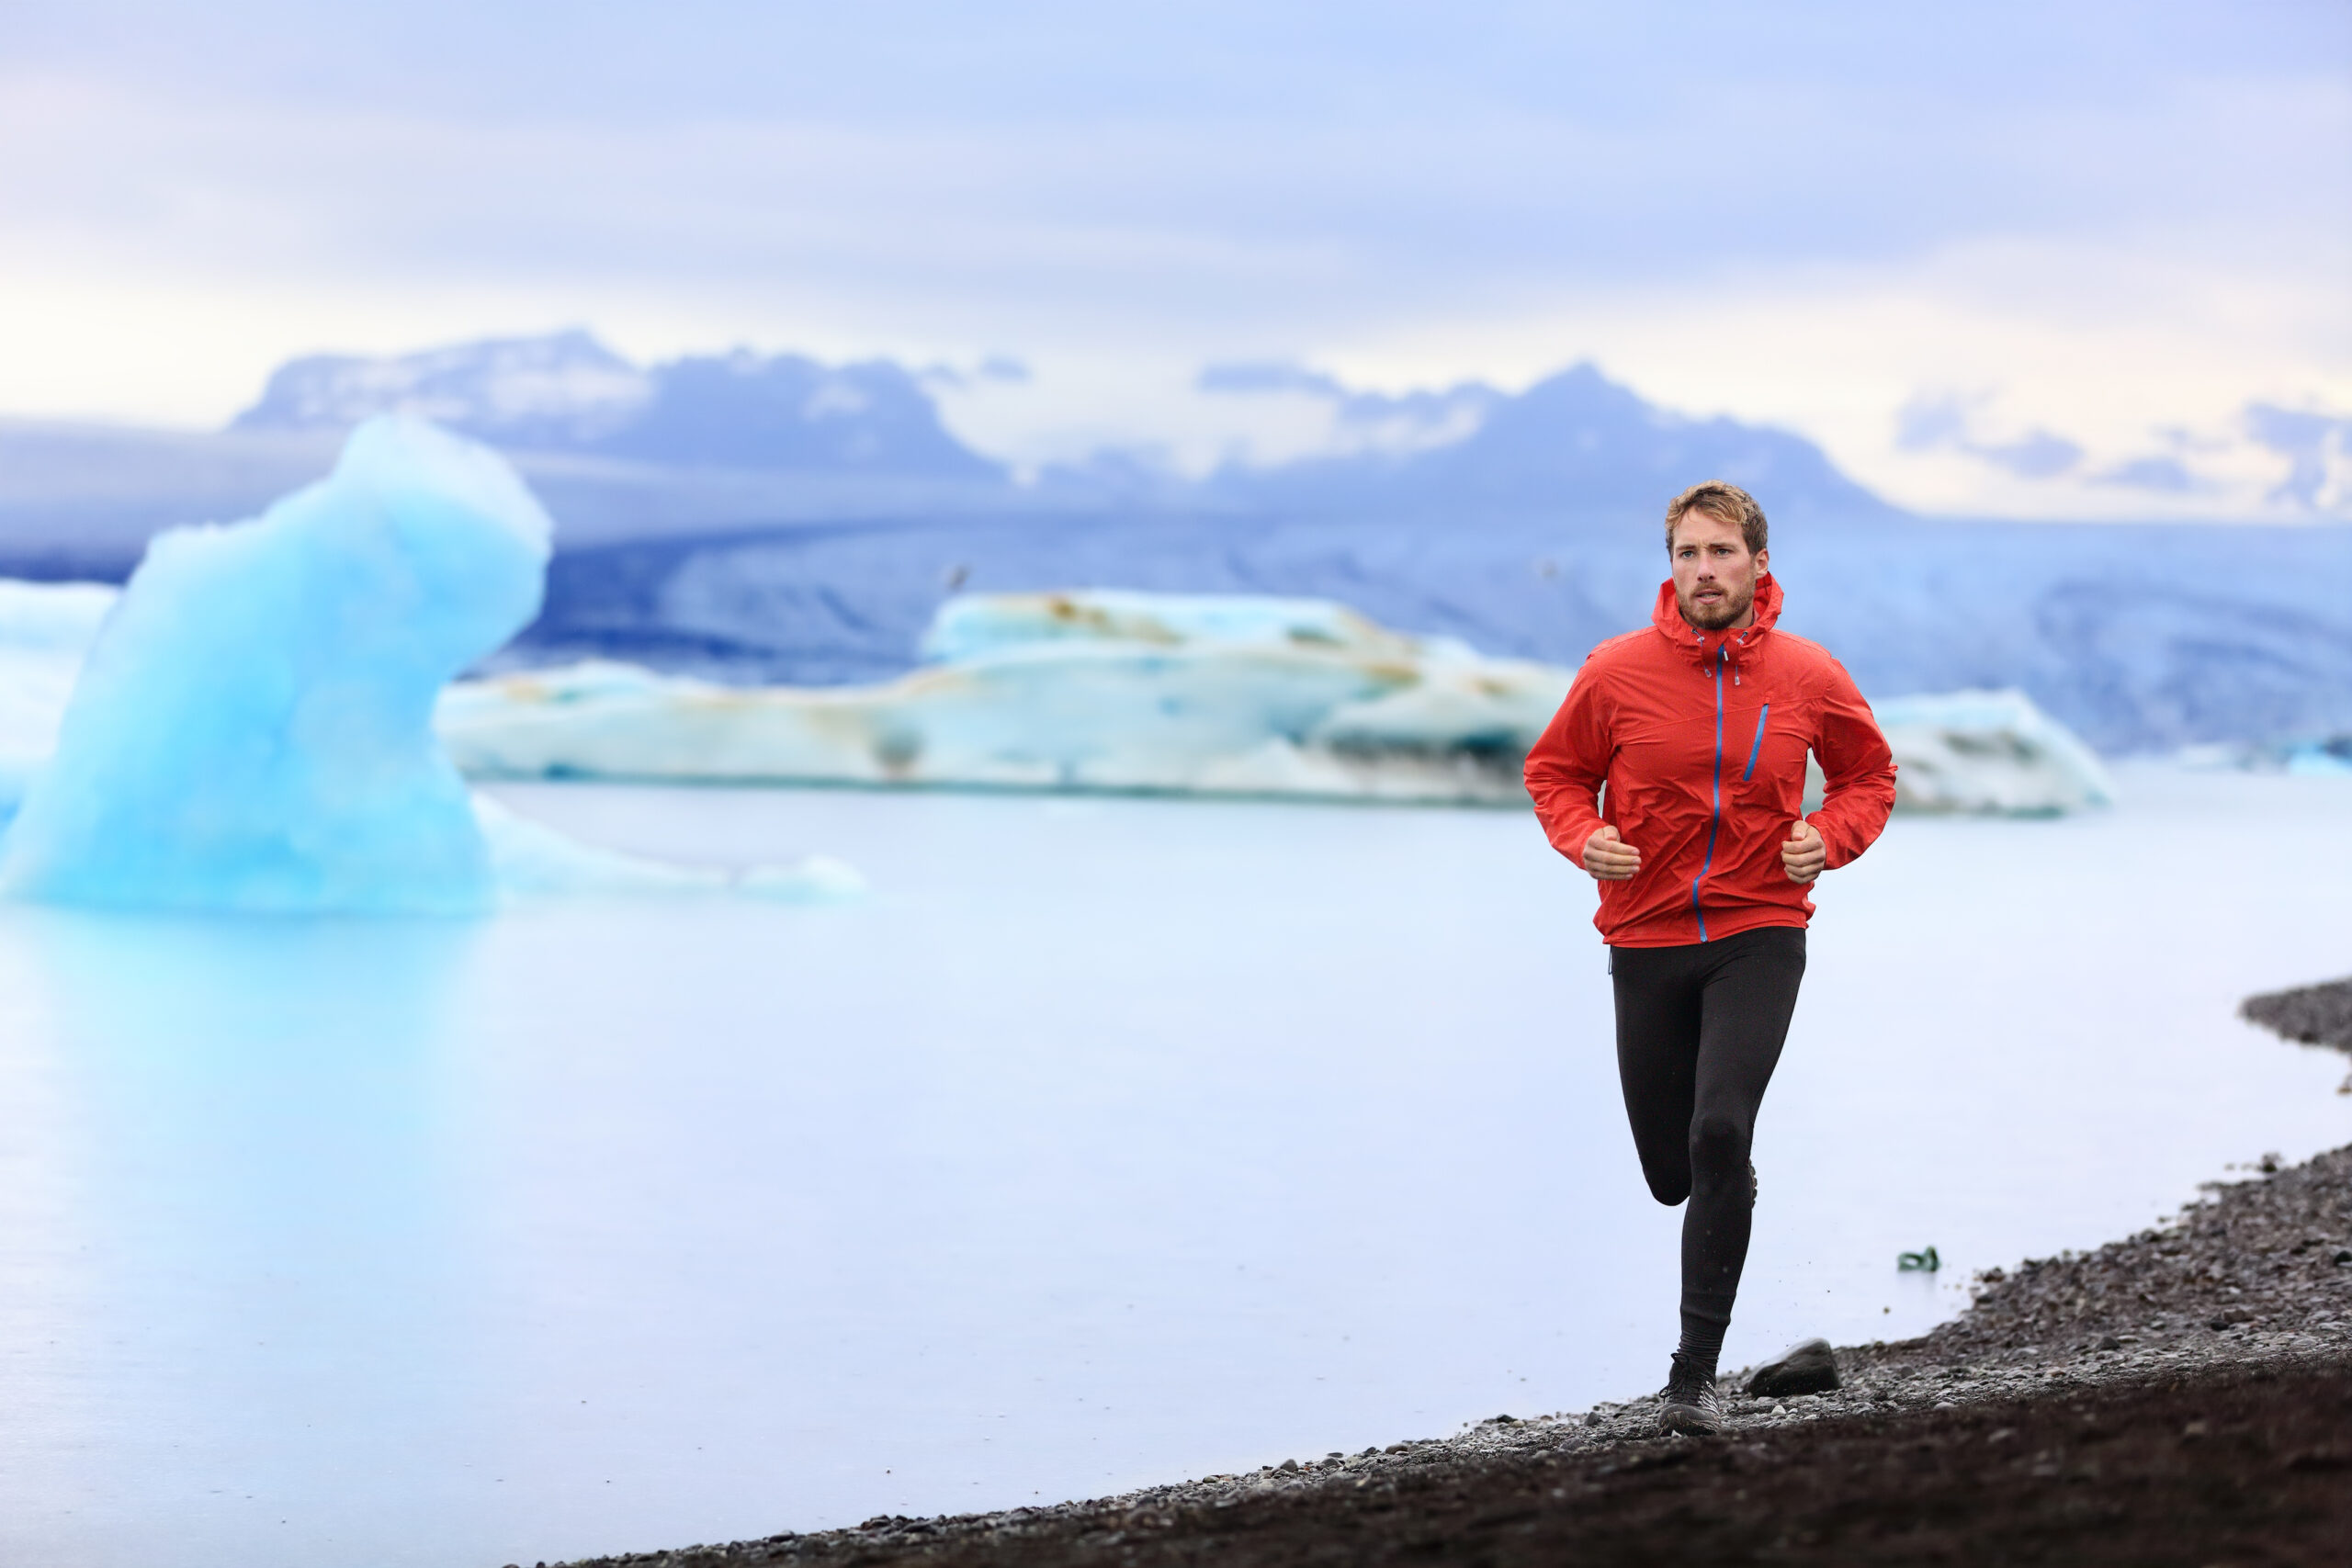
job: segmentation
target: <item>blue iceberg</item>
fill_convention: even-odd
[[[528,623],[539,605],[552,528],[546,513],[503,459],[417,420],[391,415],[358,427],[331,475],[242,524],[179,528],[158,537],[90,646],[48,766],[32,777],[0,857],[0,890],[16,897],[106,906],[276,912],[471,913],[490,908],[498,892],[492,857],[466,785],[433,736],[433,708],[445,683]]]

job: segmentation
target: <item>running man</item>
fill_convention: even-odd
[[[1846,670],[1819,645],[1775,629],[1783,592],[1770,573],[1766,516],[1749,493],[1724,482],[1704,482],[1674,498],[1665,517],[1672,580],[1661,586],[1650,626],[1595,648],[1526,763],[1525,783],[1552,845],[1600,882],[1597,926],[1609,947],[1621,1085],[1647,1186],[1661,1204],[1682,1204],[1680,1329],[1660,1417],[1662,1432],[1713,1433],[1724,1426],[1714,1374],[1748,1246],[1757,1179],[1748,1156],[1757,1111],[1782,1047],[1804,969],[1811,884],[1861,854],[1883,828],[1895,795],[1890,749]],[[1801,814],[1810,750],[1826,777],[1825,803],[1809,819]]]

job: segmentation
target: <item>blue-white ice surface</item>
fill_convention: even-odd
[[[502,458],[418,421],[388,415],[357,429],[331,476],[243,524],[182,528],[158,537],[100,633],[80,676],[53,760],[34,780],[0,856],[0,889],[22,897],[93,905],[215,910],[460,913],[487,908],[496,893],[492,859],[464,784],[432,735],[433,706],[444,683],[526,625],[539,605],[551,524]]]

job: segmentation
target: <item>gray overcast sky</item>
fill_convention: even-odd
[[[1205,395],[1193,382],[1206,361],[1297,360],[1388,389],[1479,377],[1510,386],[1585,356],[1662,402],[1804,429],[1866,480],[1913,504],[2034,515],[2264,513],[2287,459],[2248,436],[2249,403],[2352,416],[2352,6],[2328,4],[1860,6],[725,5],[29,4],[11,0],[0,26],[0,410],[209,423],[227,417],[288,354],[329,348],[379,351],[584,323],[639,356],[748,344],[956,363],[1010,352],[1035,373],[952,395],[950,415],[971,440],[1022,459],[1109,443],[1158,446],[1180,462],[1312,449],[1336,439],[1329,407],[1306,395]],[[2352,464],[2337,436],[2321,504],[2335,508]]]

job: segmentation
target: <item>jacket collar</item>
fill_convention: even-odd
[[[1704,632],[1691,626],[1681,615],[1671,579],[1662,583],[1653,612],[1653,628],[1702,665],[1720,660],[1739,663],[1769,635],[1777,623],[1783,603],[1782,590],[1769,570],[1758,579],[1754,598],[1754,620],[1747,628]]]

